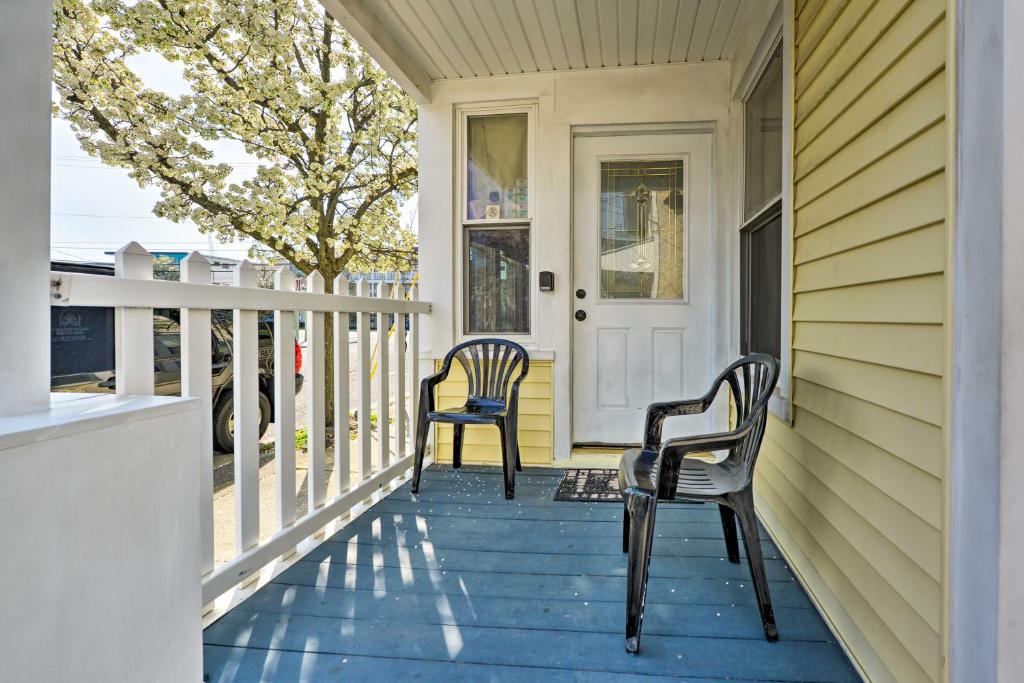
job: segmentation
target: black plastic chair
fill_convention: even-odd
[[[765,429],[768,403],[778,379],[778,364],[772,356],[753,353],[732,364],[717,377],[708,393],[696,400],[656,403],[648,407],[643,448],[627,451],[619,463],[619,481],[624,500],[623,552],[628,552],[626,650],[632,654],[638,654],[652,546],[657,501],[678,499],[718,503],[729,561],[740,563],[736,524],[739,520],[766,638],[774,642],[778,637],[761,549],[752,491],[753,472]],[[723,382],[727,382],[734,405],[737,427],[730,432],[671,439],[661,443],[663,421],[668,416],[699,414],[710,408]],[[685,457],[689,454],[728,450],[726,459],[715,463]]]
[[[503,339],[477,339],[457,345],[445,357],[440,371],[422,380],[417,420],[417,431],[412,492],[418,493],[429,424],[435,422],[454,424],[453,468],[460,469],[465,425],[480,424],[495,424],[500,433],[506,499],[514,499],[515,472],[522,470],[517,434],[519,386],[528,373],[529,362],[528,353],[519,345]],[[435,409],[435,387],[447,378],[454,358],[462,365],[468,380],[468,395],[464,406],[441,411]]]

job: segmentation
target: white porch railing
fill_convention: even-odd
[[[406,388],[418,386],[418,349],[419,315],[431,313],[431,304],[417,301],[415,285],[379,284],[377,297],[370,297],[366,279],[357,283],[358,296],[347,295],[349,283],[339,276],[334,289],[347,294],[324,294],[324,279],[316,272],[309,277],[309,292],[295,292],[295,278],[286,266],[276,270],[273,290],[257,288],[255,267],[245,261],[236,266],[233,286],[212,285],[208,261],[195,251],[181,263],[181,282],[153,280],[151,254],[134,242],[116,252],[114,276],[51,272],[51,305],[115,307],[116,390],[120,394],[154,394],[153,308],[181,309],[181,395],[200,399],[203,423],[199,434],[192,435],[200,461],[202,590],[205,605],[238,585],[253,581],[263,567],[292,552],[302,542],[411,468],[416,392]],[[233,310],[234,480],[235,557],[215,568],[211,338],[211,310]],[[258,311],[274,311],[275,531],[260,540]],[[304,369],[308,419],[307,510],[296,510],[295,312],[306,311],[307,357]],[[327,313],[334,318],[334,445],[333,490],[329,498],[325,455],[326,425],[324,323]],[[358,435],[355,464],[351,460],[349,433],[350,366],[358,362]],[[357,314],[357,358],[349,358],[348,314]],[[378,391],[377,449],[371,442],[372,383]],[[377,346],[378,370],[372,378],[371,317],[378,316]],[[388,371],[393,363],[396,371],[393,386]]]

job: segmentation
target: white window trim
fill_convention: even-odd
[[[458,342],[475,339],[493,337],[497,334],[530,348],[536,345],[538,319],[538,283],[536,231],[534,227],[538,200],[538,185],[535,165],[536,155],[538,101],[534,100],[505,100],[501,101],[455,105],[455,126],[454,163],[455,169],[453,225],[453,287],[455,294],[454,335]],[[526,227],[529,231],[530,284],[529,289],[529,333],[469,333],[465,331],[466,310],[465,305],[466,274],[465,261],[465,231],[467,227]],[[468,118],[472,116],[510,114],[527,114],[527,150],[528,204],[527,217],[522,219],[504,219],[499,221],[467,220],[466,215],[467,182],[466,163],[468,152]]]
[[[782,158],[782,210],[781,287],[783,296],[781,348],[779,392],[769,405],[769,409],[781,419],[792,424],[793,417],[792,402],[792,384],[793,362],[792,355],[794,284],[793,240],[794,236],[793,155],[794,114],[793,110],[794,88],[793,78],[794,58],[793,11],[784,11],[784,19],[779,38],[782,42],[783,75]]]
[[[781,292],[782,296],[779,381],[769,404],[769,411],[781,420],[791,424],[793,419],[792,400],[792,380],[793,256],[793,176],[792,171],[793,119],[793,39],[792,12],[783,12],[775,15],[747,68],[735,95],[741,110],[737,135],[739,146],[737,178],[737,197],[741,225],[749,222],[744,218],[743,203],[745,196],[745,115],[746,103],[780,43],[782,44],[783,93],[782,112],[782,148],[783,152],[781,182],[782,186],[781,227]]]

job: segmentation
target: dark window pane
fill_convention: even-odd
[[[741,233],[741,352],[745,354],[755,352],[769,353],[779,359],[781,351],[781,202],[776,202],[743,229]]]
[[[529,291],[530,287],[529,258],[529,228],[485,229],[468,228],[466,232],[466,262],[465,331],[470,334],[489,333],[530,333]]]

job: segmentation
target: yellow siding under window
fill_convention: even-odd
[[[946,0],[797,0],[795,12],[794,137],[793,426],[771,417],[755,482],[763,512],[791,556],[802,559],[824,584],[819,600],[826,610],[841,604],[844,615],[832,619],[857,660],[874,681],[938,681],[942,678],[944,393],[947,232],[946,219]]]
[[[528,374],[520,387],[519,416],[519,437],[520,453],[524,466],[546,466],[552,464],[552,361],[531,361]],[[501,465],[501,451],[497,427],[489,426],[466,426],[462,459],[464,464],[478,464]],[[462,405],[466,398],[468,388],[465,371],[455,362],[448,378],[438,388],[437,400],[439,409]],[[437,462],[450,463],[452,459],[453,435],[452,426],[439,424],[436,428]]]

